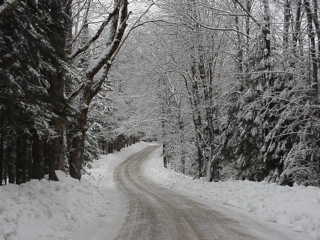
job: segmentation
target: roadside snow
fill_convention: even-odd
[[[113,169],[130,155],[139,151],[145,147],[145,143],[138,143],[121,152],[104,156],[99,160],[92,163],[92,169],[87,169],[87,173],[80,182],[67,176],[61,172],[57,172],[60,182],[50,182],[46,180],[36,180],[20,185],[9,185],[0,187],[0,240],[71,240],[75,239],[80,240],[98,240],[113,239],[121,226],[127,213],[127,203],[125,198],[122,194],[116,187],[113,181]]]
[[[161,149],[160,148],[152,154],[150,160],[145,163],[143,167],[144,175],[156,183],[179,193],[190,197],[196,200],[215,208],[219,206],[240,212],[276,225],[284,228],[288,227],[296,232],[302,232],[308,236],[306,239],[320,240],[320,189],[313,187],[306,187],[300,186],[288,187],[280,186],[275,184],[261,183],[246,181],[231,181],[213,183],[209,183],[202,180],[194,180],[191,178],[162,167]]]

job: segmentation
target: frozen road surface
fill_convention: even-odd
[[[126,195],[129,201],[129,209],[127,217],[116,239],[117,240],[254,240],[291,240],[293,236],[289,236],[281,231],[273,229],[268,225],[247,219],[242,219],[238,217],[233,217],[223,211],[210,208],[185,196],[180,195],[170,190],[159,186],[144,177],[142,171],[142,163],[147,160],[151,153],[156,150],[159,146],[148,146],[141,151],[132,155],[115,169],[114,176],[115,180],[119,187]]]

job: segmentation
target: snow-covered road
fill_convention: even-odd
[[[306,239],[293,233],[273,228],[269,225],[248,219],[241,219],[241,215],[228,212],[224,212],[220,209],[215,209],[165,188],[160,186],[144,176],[143,163],[151,157],[149,156],[160,146],[148,146],[140,152],[134,154],[116,168],[114,175],[116,182],[129,199],[129,210],[126,221],[123,225],[116,240],[196,240],[213,240],[217,239],[234,240],[279,240]]]
[[[104,155],[97,161],[93,161],[80,182],[58,171],[60,181],[35,180],[21,185],[9,185],[0,187],[0,240],[145,240],[194,240],[203,239],[250,240],[254,239],[277,240],[319,240],[320,212],[320,188],[300,187],[287,188],[269,184],[244,181],[229,181],[218,183],[208,183],[182,175],[162,167],[161,149],[157,144],[139,143],[113,154]]]

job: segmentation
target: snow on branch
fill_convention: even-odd
[[[108,53],[101,57],[105,57],[103,60],[107,62],[104,68],[104,73],[103,73],[101,78],[94,84],[94,93],[96,94],[100,89],[104,81],[107,76],[110,69],[113,61],[117,55],[130,34],[134,29],[138,27],[138,25],[141,20],[149,11],[154,4],[155,3],[151,3],[147,8],[139,17],[134,23],[133,25],[128,31],[125,36],[123,36],[126,25],[127,20],[130,15],[130,12],[125,18],[121,24],[120,20],[118,25],[119,27],[119,31],[117,32],[113,42],[110,47]],[[102,61],[103,59],[99,60]]]
[[[91,45],[94,42],[99,38],[105,28],[109,23],[111,20],[115,15],[117,11],[116,7],[113,12],[109,14],[108,18],[101,24],[98,30],[94,36],[87,42],[87,44],[80,48],[74,53],[69,57],[72,59],[73,59],[83,52],[87,50]]]
[[[126,20],[128,19],[129,15],[128,15],[126,19],[121,24],[115,35],[115,36],[111,44],[103,53],[100,57],[96,64],[90,68],[87,72],[87,77],[90,79],[92,79],[101,68],[105,65],[111,65],[112,62],[110,61],[113,54],[115,52],[119,45],[122,35],[118,33],[122,33],[121,32],[120,30],[126,27]]]
[[[222,28],[212,27],[204,24],[199,21],[192,16],[190,16],[188,15],[189,18],[196,23],[201,27],[206,29],[216,31],[235,32],[245,36],[245,37],[249,38],[251,37],[246,34],[236,29],[232,28]]]
[[[262,27],[258,20],[254,19],[256,18],[252,16],[250,12],[251,11],[249,11],[245,8],[241,2],[242,1],[236,0],[235,1],[240,7],[247,15],[249,17],[260,27]]]
[[[153,5],[154,7],[154,3],[151,3],[147,8],[140,16],[135,22],[131,28],[129,30],[125,37],[124,36],[120,44],[118,49],[117,50],[113,55],[112,58],[116,58],[115,57],[118,53],[122,46],[125,42],[129,36],[132,31],[137,28],[143,25],[145,23],[142,23],[140,24],[141,19],[149,12],[152,7]]]

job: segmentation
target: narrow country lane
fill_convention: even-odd
[[[143,163],[148,157],[158,146],[149,146],[141,151],[133,155],[116,168],[114,176],[116,182],[122,191],[125,192],[129,200],[129,211],[125,222],[116,240],[251,240],[255,239],[260,240],[289,240],[290,238],[283,235],[278,231],[272,230],[261,224],[253,222],[235,220],[218,211],[209,208],[199,203],[161,187],[151,182],[143,176],[141,169]]]

